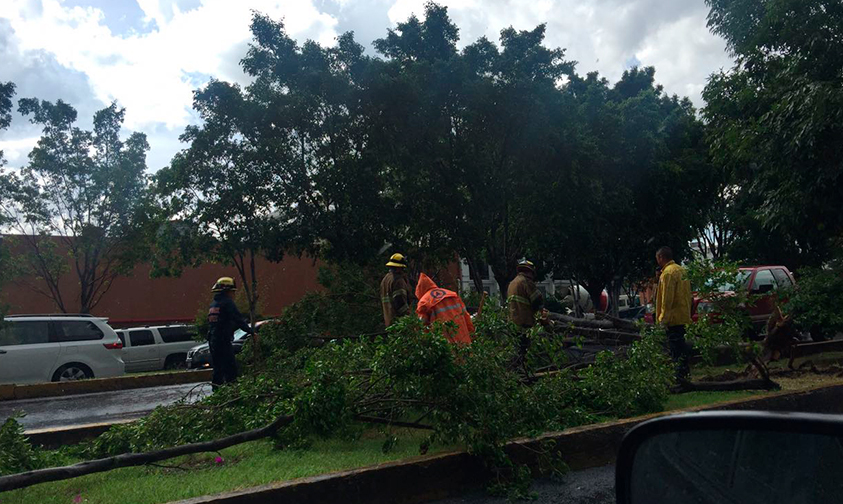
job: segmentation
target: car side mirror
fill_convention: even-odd
[[[843,479],[839,476],[843,463],[843,416],[831,415],[723,411],[675,415],[644,422],[629,432],[622,442],[616,465],[616,502],[620,504],[683,504],[748,503],[769,504],[788,503],[815,504],[838,501],[843,493]]]

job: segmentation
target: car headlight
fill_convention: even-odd
[[[711,303],[705,302],[700,302],[697,306],[697,313],[703,314],[707,313],[711,313],[713,311],[713,307]]]

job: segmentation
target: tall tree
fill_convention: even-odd
[[[212,82],[194,93],[194,108],[203,120],[202,126],[188,126],[180,139],[190,145],[176,155],[169,166],[159,171],[155,177],[156,191],[170,219],[158,230],[156,273],[178,275],[183,267],[206,262],[214,262],[234,266],[249,304],[250,319],[254,325],[259,295],[259,277],[256,259],[262,257],[275,261],[281,260],[285,250],[285,233],[290,218],[291,196],[297,194],[288,192],[291,181],[283,151],[277,157],[272,145],[259,145],[263,139],[260,131],[273,126],[264,120],[266,109],[236,85],[217,81]]]
[[[428,2],[423,22],[412,16],[374,44],[377,50],[387,58],[386,69],[391,78],[378,93],[384,97],[382,109],[397,111],[380,119],[385,137],[383,144],[392,148],[384,150],[389,179],[398,192],[402,213],[410,217],[412,226],[469,260],[472,271],[483,260],[490,265],[502,293],[514,276],[518,260],[529,252],[527,243],[535,215],[528,212],[536,188],[543,183],[539,175],[548,164],[559,165],[553,154],[558,134],[552,123],[553,113],[559,107],[557,85],[560,79],[572,70],[574,63],[564,60],[564,50],[544,48],[545,25],[529,31],[502,30],[499,47],[484,37],[458,53],[456,46],[458,31],[443,7]]]
[[[11,82],[4,83],[0,82],[0,131],[7,129],[11,123],[11,112],[13,104],[12,99],[15,92],[15,84]],[[10,256],[7,244],[0,233],[0,294],[5,283],[10,279],[12,270]],[[11,203],[9,200],[11,196],[13,188],[7,186],[5,176],[3,176],[2,170],[6,163],[3,151],[0,149],[0,206],[6,206]],[[0,298],[0,322],[6,310],[6,307]],[[2,212],[0,212],[0,229],[6,225],[6,221]]]
[[[790,267],[821,264],[835,251],[834,240],[843,234],[843,204],[839,196],[843,190],[843,74],[843,5],[837,0],[801,1],[797,0],[706,0],[709,7],[708,24],[713,32],[723,37],[737,61],[732,69],[713,74],[704,92],[707,104],[703,112],[713,131],[712,153],[718,163],[735,166],[738,181],[753,206],[749,209],[765,232],[778,236],[777,247],[799,251]]]
[[[703,129],[689,100],[667,95],[655,84],[653,68],[632,68],[613,86],[593,73],[584,77],[574,76],[564,89],[577,102],[575,170],[547,184],[544,199],[565,207],[565,211],[548,213],[547,230],[537,246],[552,263],[554,273],[574,279],[585,287],[593,299],[598,299],[603,289],[611,285],[616,296],[623,281],[639,279],[652,273],[654,251],[661,245],[671,245],[680,255],[685,252],[700,219],[699,209],[709,195],[698,182],[709,170]]]
[[[144,133],[133,133],[124,141],[119,137],[126,111],[114,103],[94,114],[94,131],[85,131],[75,126],[77,110],[60,100],[55,103],[28,98],[19,100],[19,112],[42,127],[42,136],[29,156],[29,163],[17,173],[11,172],[2,175],[7,186],[13,188],[12,201],[2,211],[12,230],[21,235],[25,261],[42,283],[36,290],[52,299],[59,310],[77,309],[82,313],[90,313],[106,295],[118,276],[129,274],[134,265],[144,257],[143,225],[146,207],[146,153],[149,147]],[[79,286],[79,298],[73,302],[62,289],[60,279],[68,271],[67,263]]]
[[[340,36],[334,47],[323,47],[312,41],[299,45],[287,35],[283,24],[256,13],[251,24],[254,41],[242,62],[244,71],[255,79],[248,89],[250,96],[265,109],[258,126],[261,138],[255,145],[267,156],[282,160],[289,176],[283,179],[296,211],[296,247],[333,260],[350,260],[367,263],[390,238],[390,229],[401,228],[396,222],[402,218],[391,205],[387,183],[381,176],[381,163],[374,150],[370,117],[381,112],[374,110],[369,94],[370,81],[376,74],[372,69],[373,62],[349,33]]]

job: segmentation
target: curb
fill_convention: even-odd
[[[126,376],[63,382],[58,382],[22,385],[0,385],[0,401],[40,398],[134,389],[211,381],[212,369],[203,369],[195,371],[186,371],[134,376]]]
[[[275,483],[247,489],[178,501],[171,504],[256,504],[282,502],[289,503],[332,504],[336,502],[384,504],[390,503],[413,504],[451,496],[482,485],[488,475],[481,460],[464,452],[452,452],[436,455],[419,457],[368,467]],[[614,461],[623,436],[633,427],[644,421],[661,416],[710,410],[729,410],[760,409],[770,411],[797,411],[819,413],[843,413],[843,382],[797,391],[780,392],[748,399],[740,399],[575,428],[545,434],[536,438],[517,439],[507,444],[506,449],[514,462],[537,467],[536,451],[544,442],[553,441],[571,470],[579,470],[606,465]]]

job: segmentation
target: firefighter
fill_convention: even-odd
[[[507,291],[507,300],[509,308],[510,319],[518,326],[525,329],[529,329],[535,325],[536,321],[535,315],[543,308],[544,301],[540,290],[536,287],[535,278],[536,273],[534,264],[527,260],[521,260],[517,267],[517,276],[509,285]]]
[[[392,255],[386,265],[389,269],[389,271],[382,280],[380,286],[380,292],[385,326],[388,327],[399,317],[410,314],[410,295],[411,287],[406,273],[407,265],[406,259],[400,252]]]
[[[536,286],[535,280],[536,272],[534,264],[530,261],[523,259],[518,264],[516,278],[510,282],[507,291],[507,301],[509,308],[509,314],[511,321],[519,327],[521,331],[518,357],[519,363],[523,365],[530,343],[526,332],[536,324],[536,314],[542,311],[544,302],[542,294]]]
[[[232,382],[237,379],[237,368],[232,343],[235,330],[239,328],[251,335],[252,330],[237,308],[233,299],[236,291],[236,285],[234,279],[230,277],[222,277],[217,280],[212,289],[214,296],[209,308],[208,317],[209,326],[208,337],[209,347],[213,364],[213,372],[212,381],[214,390],[221,385]]]
[[[436,321],[453,322],[457,325],[456,329],[446,328],[445,337],[452,343],[463,345],[471,344],[471,335],[474,331],[474,327],[463,301],[456,292],[440,288],[425,274],[421,272],[415,292],[418,302],[416,312],[420,319],[428,325]]]

